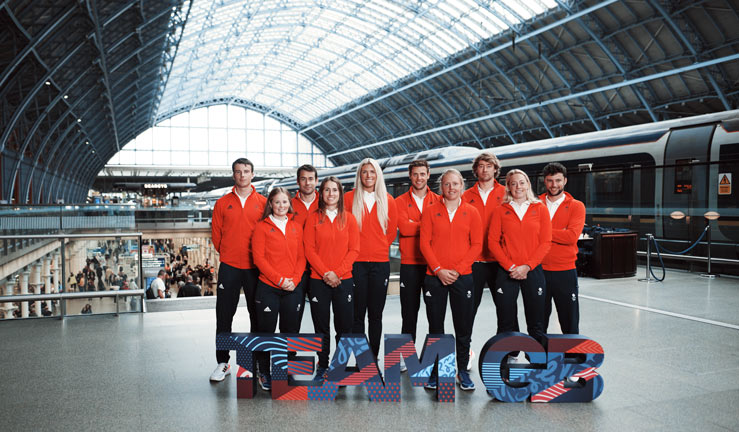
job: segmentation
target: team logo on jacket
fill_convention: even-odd
[[[538,289],[538,293],[537,293],[540,297],[543,293],[543,291],[542,287],[539,287]]]

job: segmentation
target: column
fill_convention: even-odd
[[[23,271],[20,275],[19,279],[20,289],[20,294],[24,295],[28,294],[28,283],[30,272],[28,271]],[[29,310],[28,302],[21,302],[21,318],[28,318],[28,308]]]
[[[10,279],[3,279],[0,283],[0,288],[2,289],[2,293],[6,296],[12,296],[13,294],[14,282],[12,278]],[[4,303],[2,307],[4,311],[4,315],[5,319],[14,319],[13,311],[17,308],[11,303]]]
[[[55,290],[59,290],[61,286],[62,279],[66,276],[61,273],[61,266],[60,253],[54,253],[52,259],[52,265],[54,273],[52,279],[52,285]]]
[[[32,269],[30,277],[29,285],[31,285],[34,294],[40,294],[41,292],[42,278],[41,280],[42,272],[42,263],[37,262],[32,265]],[[36,316],[41,316],[41,301],[34,301],[34,309],[36,313]]]

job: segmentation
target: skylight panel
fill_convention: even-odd
[[[553,0],[531,0],[527,1],[501,0],[482,2],[474,0],[436,0],[405,2],[375,0],[365,3],[354,0],[332,0],[320,6],[309,0],[251,0],[247,2],[202,0],[194,0],[159,109],[159,116],[188,104],[218,96],[239,98],[280,106],[280,112],[299,122],[306,123],[374,90],[386,86],[403,77],[498,33],[519,22],[516,14],[526,19],[557,5]]]

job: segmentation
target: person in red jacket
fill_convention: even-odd
[[[482,247],[482,228],[480,216],[475,207],[462,201],[461,196],[464,186],[464,179],[457,170],[449,169],[441,176],[440,181],[443,200],[432,205],[423,213],[420,230],[420,249],[427,263],[427,273],[424,286],[424,297],[430,334],[443,334],[448,296],[451,308],[456,341],[458,378],[461,390],[474,390],[475,387],[466,368],[468,361],[472,330],[474,304],[472,266]],[[426,388],[435,388],[436,377],[433,373]]]
[[[398,213],[399,242],[401,258],[400,273],[400,296],[402,323],[401,334],[411,334],[415,343],[418,314],[421,301],[421,294],[426,272],[426,262],[420,250],[420,226],[422,213],[441,198],[430,189],[427,184],[430,172],[428,162],[424,160],[415,160],[409,164],[409,175],[411,182],[410,190],[395,199]]]
[[[561,163],[550,163],[544,167],[542,174],[547,192],[539,197],[546,203],[552,223],[552,245],[550,251],[544,258],[542,262],[546,284],[546,299],[544,327],[544,333],[546,333],[552,309],[552,298],[556,307],[560,325],[563,334],[579,334],[579,313],[578,282],[576,264],[578,248],[577,242],[585,223],[586,210],[583,203],[574,198],[563,189],[567,183],[567,170]]]
[[[487,283],[492,298],[492,288],[495,283],[499,266],[487,245],[487,241],[490,218],[494,210],[502,204],[502,200],[505,194],[505,188],[496,181],[501,168],[501,164],[496,156],[489,152],[482,152],[473,161],[472,170],[477,179],[476,184],[466,190],[462,196],[463,201],[472,205],[477,209],[480,215],[483,229],[482,236],[483,245],[482,250],[472,267],[472,271],[474,286],[474,295],[473,327],[476,314],[482,299],[484,287]],[[472,360],[475,352],[470,351],[469,362],[466,367],[469,371],[472,367]]]
[[[220,264],[218,274],[216,309],[216,334],[231,332],[233,319],[237,309],[241,289],[244,291],[252,332],[256,327],[255,293],[259,274],[253,262],[251,250],[251,241],[252,233],[264,210],[266,198],[257,193],[251,181],[254,176],[254,164],[246,158],[238,158],[232,165],[234,184],[232,191],[218,200],[214,206],[212,220],[212,241],[215,249],[220,255]],[[210,381],[221,381],[230,373],[229,350],[216,350],[218,365],[210,377]]]
[[[303,305],[304,293],[300,283],[305,267],[302,227],[296,222],[290,220],[289,215],[292,211],[288,190],[277,187],[270,192],[262,218],[255,228],[252,239],[254,261],[260,272],[256,293],[257,331],[261,333],[274,333],[279,319],[281,333],[299,333],[299,312]],[[271,378],[268,355],[258,355],[258,360],[261,373],[260,384],[264,390],[271,390]]]
[[[316,190],[317,178],[317,172],[316,168],[309,164],[304,164],[297,169],[297,178],[298,190],[292,200],[291,203],[293,211],[291,219],[304,227],[309,214],[316,211],[318,203]],[[309,288],[310,270],[308,264],[301,280],[307,298],[309,298]],[[300,311],[299,324],[302,323],[302,319],[305,308],[304,306]]]
[[[397,214],[395,201],[391,195],[387,192],[381,168],[374,159],[368,158],[361,161],[356,173],[354,190],[346,193],[344,199],[348,209],[355,216],[360,232],[360,252],[352,271],[354,282],[354,318],[352,333],[365,333],[365,317],[368,316],[370,346],[374,354],[378,356],[382,333],[382,316],[386,300],[390,269],[389,262],[389,248],[397,233]]]
[[[528,334],[541,342],[543,340],[546,288],[541,262],[551,248],[551,224],[547,207],[532,193],[530,181],[525,172],[514,168],[506,174],[506,194],[502,204],[492,215],[488,238],[488,245],[501,267],[496,280],[494,297],[498,323],[497,333],[519,330],[517,314],[517,305],[518,291],[522,292]]]
[[[342,334],[350,333],[353,325],[353,308],[352,299],[354,294],[352,274],[352,267],[359,253],[359,229],[353,215],[345,210],[342,184],[336,177],[331,176],[323,180],[319,188],[318,210],[309,215],[304,228],[304,236],[305,254],[311,268],[310,287],[310,309],[315,332],[323,335],[322,351],[318,353],[319,362],[316,371],[316,379],[323,379],[329,364],[330,340],[330,313],[333,306],[336,339],[337,343]]]

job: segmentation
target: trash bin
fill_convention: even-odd
[[[598,232],[593,235],[592,255],[589,256],[586,273],[590,276],[601,279],[608,278],[630,277],[636,275],[636,255],[638,235],[636,232],[629,231],[627,232]]]

